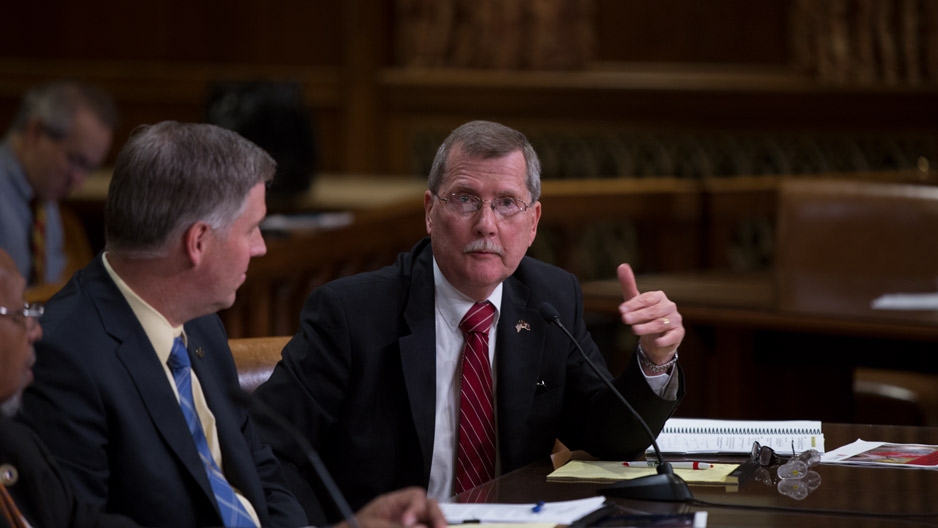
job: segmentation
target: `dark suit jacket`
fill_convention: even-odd
[[[64,288],[49,301],[43,321],[44,337],[36,346],[35,383],[24,393],[22,419],[40,435],[54,455],[78,495],[106,511],[124,514],[142,524],[153,526],[209,526],[221,524],[210,485],[176,398],[156,354],[132,310],[107,273],[100,257],[74,276]],[[281,469],[269,447],[259,441],[246,412],[232,404],[228,394],[239,387],[237,374],[220,319],[214,314],[185,323],[192,366],[201,383],[207,403],[215,415],[226,477],[255,507],[263,526],[298,526],[306,524],[305,513],[286,487]]]
[[[0,466],[9,465],[16,469],[18,477],[15,483],[7,485],[7,489],[20,511],[34,527],[132,527],[139,526],[126,517],[104,514],[77,498],[65,481],[51,455],[37,436],[30,429],[12,420],[0,419]],[[4,519],[0,516],[0,527],[6,527]]]
[[[354,509],[378,494],[408,485],[428,486],[435,422],[435,310],[432,253],[428,238],[423,240],[392,266],[329,283],[312,291],[301,314],[301,330],[288,344],[270,379],[254,393],[293,423],[313,442]],[[605,364],[583,321],[581,290],[573,274],[527,257],[505,283],[497,331],[496,369],[497,445],[503,474],[549,455],[558,437],[571,449],[584,449],[601,458],[627,460],[644,450],[651,442],[612,393],[588,367],[563,332],[545,322],[537,311],[542,302],[549,301],[592,359],[604,369]],[[650,389],[634,359],[615,383],[655,431],[659,431],[678,403],[661,399]],[[304,467],[304,456],[276,430],[257,420],[259,429],[286,466],[293,463],[311,484],[318,480]],[[516,330],[518,322],[526,322],[530,329]],[[299,497],[305,491],[293,486]]]

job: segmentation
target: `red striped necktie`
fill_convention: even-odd
[[[493,479],[495,475],[495,431],[493,401],[493,388],[489,356],[489,330],[495,315],[495,308],[490,302],[475,303],[461,321],[459,326],[466,339],[463,356],[460,401],[459,440],[456,464],[455,494]]]

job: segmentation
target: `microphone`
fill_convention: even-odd
[[[603,495],[631,499],[659,501],[682,502],[693,500],[693,496],[684,480],[673,473],[671,465],[665,461],[657,444],[655,436],[646,422],[640,415],[587,355],[571,332],[561,323],[559,313],[550,303],[545,301],[539,306],[539,313],[546,322],[561,329],[575,346],[586,363],[618,398],[634,418],[639,423],[650,440],[658,461],[657,474],[624,481],[599,490]]]
[[[253,408],[266,418],[270,420],[286,432],[299,446],[329,494],[331,499],[350,528],[360,528],[354,513],[327,469],[318,453],[306,438],[294,425],[264,403],[250,394],[238,388],[234,388],[230,393],[233,399],[248,408]]]

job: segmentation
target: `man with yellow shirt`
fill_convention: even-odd
[[[118,156],[106,203],[106,251],[80,272],[46,305],[45,338],[36,345],[35,384],[24,394],[22,419],[46,440],[78,494],[107,512],[122,513],[147,526],[304,526],[310,523],[302,508],[284,484],[281,468],[268,447],[259,440],[250,418],[228,398],[238,387],[238,377],[217,310],[232,306],[251,259],[267,251],[258,226],[266,214],[265,190],[275,171],[275,162],[260,148],[234,133],[212,125],[165,122],[141,129],[131,137]],[[361,525],[390,520],[407,524],[427,517],[434,526],[444,523],[438,509],[421,490],[412,489],[382,498],[357,514]]]

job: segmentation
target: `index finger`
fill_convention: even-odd
[[[617,274],[619,282],[621,286],[624,300],[627,301],[639,295],[639,293],[633,271],[629,264],[623,263],[617,267]]]

